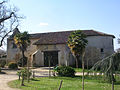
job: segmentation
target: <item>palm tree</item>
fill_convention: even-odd
[[[77,30],[77,31],[72,32],[69,37],[68,40],[68,42],[67,43],[70,49],[73,54],[74,58],[75,56],[76,62],[76,68],[80,67],[79,66],[79,58],[81,55],[82,57],[85,51],[85,48],[87,44],[88,41],[86,39],[86,35],[84,33],[83,34],[81,30]]]
[[[27,47],[30,43],[30,38],[29,40],[30,37],[28,33],[29,32],[22,32],[24,33],[19,33],[14,36],[14,40],[16,45],[18,46],[22,53],[22,68],[24,65],[25,56],[24,53],[27,49]]]
[[[29,32],[22,32],[24,33],[19,33],[14,36],[14,40],[16,45],[18,46],[22,53],[22,68],[24,66],[24,62],[26,58],[24,54],[24,53],[27,49],[27,47],[30,43],[30,38],[29,40],[30,36],[28,33]],[[21,86],[24,86],[24,70],[21,71],[23,71],[22,74],[22,79]],[[28,71],[29,73],[29,68]],[[27,75],[28,77],[28,72]],[[28,81],[29,81],[29,80],[28,79]]]
[[[67,44],[68,44],[69,47],[75,58],[76,62],[76,68],[78,68],[78,65],[80,61],[79,60],[79,59],[81,55],[82,63],[83,74],[82,79],[82,86],[83,84],[82,90],[84,90],[84,58],[83,60],[85,53],[85,48],[88,42],[86,39],[86,35],[80,30],[78,30],[73,32],[72,32],[69,37],[68,40]]]

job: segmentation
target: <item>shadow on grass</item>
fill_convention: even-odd
[[[30,84],[29,86],[27,82],[25,82],[23,86],[19,85],[19,87],[27,87],[25,88],[31,87]]]
[[[54,79],[65,80],[75,81],[78,80],[82,80],[82,77],[81,76],[69,77],[56,76],[54,77],[50,77],[50,79]]]
[[[120,85],[120,81],[118,81],[113,84],[117,85]]]
[[[75,81],[73,80],[79,80],[77,79],[81,80],[80,79],[82,80],[82,76],[69,77],[64,77],[60,76],[62,77],[59,76],[57,77],[50,77],[54,79],[60,79],[71,80]],[[84,75],[85,79],[90,80],[100,80],[104,77],[100,76],[85,76]]]
[[[37,79],[32,78],[29,80],[34,81],[39,81],[41,80],[37,80]]]

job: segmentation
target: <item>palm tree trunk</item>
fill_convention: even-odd
[[[22,50],[22,67],[24,67],[24,59],[25,55],[24,54],[24,50]]]
[[[75,56],[76,64],[76,68],[78,68],[78,60],[77,56]]]
[[[87,61],[87,69],[88,71],[88,66],[89,62],[88,64],[88,58]]]
[[[78,67],[78,60],[77,55],[73,54],[73,55],[75,59],[75,65],[77,69]]]
[[[82,56],[82,73],[83,71],[82,80],[82,90],[84,90],[84,61]]]
[[[24,86],[24,75],[22,75],[21,87],[22,86]]]

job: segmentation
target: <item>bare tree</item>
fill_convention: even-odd
[[[87,47],[85,51],[85,55],[84,60],[85,58],[85,64],[86,62],[85,67],[86,65],[88,70],[89,66],[93,66],[97,61],[101,60],[101,55],[100,50],[95,47]]]
[[[19,16],[15,13],[19,10],[15,7],[11,7],[9,6],[7,1],[3,1],[1,2],[0,0],[0,48],[2,46],[5,39],[9,34],[10,33],[12,32],[14,28],[18,26],[19,22],[18,24],[19,18],[20,18],[22,17],[17,17]]]
[[[94,64],[94,65],[91,70],[100,70],[100,72],[104,73],[105,77],[105,79],[108,79],[112,84],[112,90],[114,90],[114,83],[116,80],[114,74],[117,74],[120,68],[119,69],[120,65],[120,52],[116,52],[118,53],[115,53],[101,60]]]

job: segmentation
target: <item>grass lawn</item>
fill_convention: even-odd
[[[90,71],[90,69],[84,69],[84,72],[92,72],[93,73],[94,72],[99,73],[101,71]],[[75,68],[73,69],[77,72],[81,72],[82,74],[82,68]]]
[[[51,78],[47,77],[43,77],[39,78],[36,78],[31,80],[30,83],[27,83],[27,81],[25,81],[25,86],[20,86],[20,81],[18,80],[12,81],[7,84],[11,87],[18,88],[19,88],[23,90],[58,90],[59,85],[61,80],[63,80],[63,82],[61,90],[82,90],[82,82],[81,84],[82,80],[81,77],[73,77],[75,78],[67,77],[49,77]],[[103,82],[104,81],[100,81],[104,78],[100,77],[97,76],[97,78],[92,76],[86,76],[85,79],[85,90],[111,90],[111,84]],[[120,82],[116,82],[119,83],[115,85],[115,90],[120,90]]]
[[[76,72],[82,72],[82,68],[74,68]],[[83,71],[87,72],[90,71],[86,69]]]

